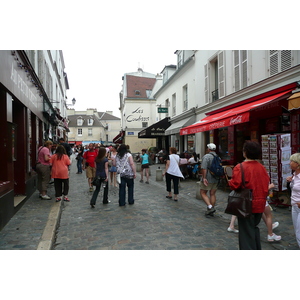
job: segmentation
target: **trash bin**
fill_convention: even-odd
[[[136,172],[140,172],[141,170],[141,164],[142,163],[138,162],[136,164]]]
[[[196,191],[196,199],[203,200],[200,193],[200,182],[201,181],[197,182]]]

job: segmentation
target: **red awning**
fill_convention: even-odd
[[[124,133],[126,132],[122,131],[117,135],[117,136],[113,138],[113,143],[117,144],[121,144],[123,139]]]
[[[192,134],[229,126],[238,124],[248,122],[250,117],[250,112],[256,108],[261,106],[282,96],[286,94],[291,91],[286,91],[281,93],[270,96],[259,100],[236,107],[230,109],[222,112],[211,115],[195,123],[180,130],[180,135],[185,135]]]

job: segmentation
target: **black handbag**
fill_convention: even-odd
[[[242,187],[236,190],[231,191],[228,197],[228,203],[226,209],[225,208],[225,213],[237,216],[237,217],[244,218],[250,217],[252,213],[252,190],[250,189],[245,188],[244,172],[243,171],[242,163],[240,163],[241,172],[242,180]]]
[[[98,176],[94,177],[94,178],[92,182],[92,185],[97,186],[99,186],[101,181],[101,177]]]

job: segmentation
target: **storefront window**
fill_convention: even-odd
[[[187,151],[190,153],[192,153],[196,150],[194,150],[195,141],[194,143],[195,139],[195,135],[188,135],[187,137],[188,143],[187,147],[188,147]]]
[[[229,160],[230,158],[229,154],[228,153],[228,127],[223,127],[225,128],[219,128],[218,131],[219,149],[217,149],[217,153],[218,153],[222,160]]]
[[[241,162],[244,160],[243,153],[243,146],[245,141],[251,139],[249,123],[244,123],[242,124],[236,125],[236,154],[237,162]]]

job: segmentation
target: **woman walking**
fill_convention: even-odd
[[[115,164],[115,160],[117,153],[117,151],[115,147],[113,146],[111,146],[110,150],[110,154],[111,166],[109,170],[110,174],[110,184],[114,186],[115,187],[117,187],[116,178],[116,172],[117,170]]]
[[[108,198],[108,159],[106,155],[106,150],[104,147],[100,147],[97,156],[95,160],[96,166],[96,177],[100,178],[99,185],[97,185],[90,202],[91,208],[95,208],[96,200],[98,196],[101,186],[102,183],[104,188],[103,197],[103,204],[105,204],[109,203]]]
[[[166,188],[168,193],[169,193],[167,197],[165,198],[172,199],[171,185],[171,181],[173,180],[174,192],[174,201],[178,201],[178,197],[179,191],[178,189],[179,183],[180,178],[184,178],[180,170],[179,165],[180,159],[178,154],[177,156],[177,149],[174,147],[170,147],[169,152],[171,153],[170,154],[167,159],[166,164],[165,172],[163,173],[163,177],[165,174],[166,178]]]
[[[65,147],[62,145],[58,145],[56,152],[50,159],[50,163],[52,166],[51,174],[54,179],[54,183],[56,202],[60,202],[63,197],[63,200],[68,202],[70,201],[68,197],[69,187],[69,172],[68,168],[71,163],[69,156],[66,153]]]
[[[41,146],[38,150],[38,158],[36,167],[36,171],[38,175],[38,189],[40,193],[40,198],[43,200],[51,200],[51,197],[47,195],[47,190],[48,184],[51,178],[50,173],[51,173],[50,166],[50,159],[51,157],[50,150],[53,144],[52,141],[46,141],[43,146]]]
[[[238,217],[239,237],[239,250],[261,250],[260,235],[258,224],[259,224],[266,205],[266,200],[268,195],[270,178],[265,168],[261,163],[257,161],[260,157],[262,152],[261,147],[257,142],[250,141],[246,141],[243,146],[243,155],[245,160],[242,165],[245,181],[245,188],[252,189],[252,213],[250,217],[246,218]],[[233,175],[229,183],[231,189],[235,190],[242,187],[242,180],[240,163],[233,168]]]
[[[119,185],[119,206],[125,206],[126,202],[126,185],[128,188],[128,202],[130,205],[134,204],[134,180],[136,177],[136,170],[132,155],[131,154],[128,150],[126,144],[121,144],[118,149],[118,153],[115,159],[115,163],[117,168],[117,173],[120,174],[121,178],[121,182]]]
[[[293,224],[297,242],[300,249],[300,153],[296,153],[291,155],[290,160],[290,166],[293,172],[294,172],[293,176],[287,178],[287,181],[290,182],[291,194],[292,217]]]

